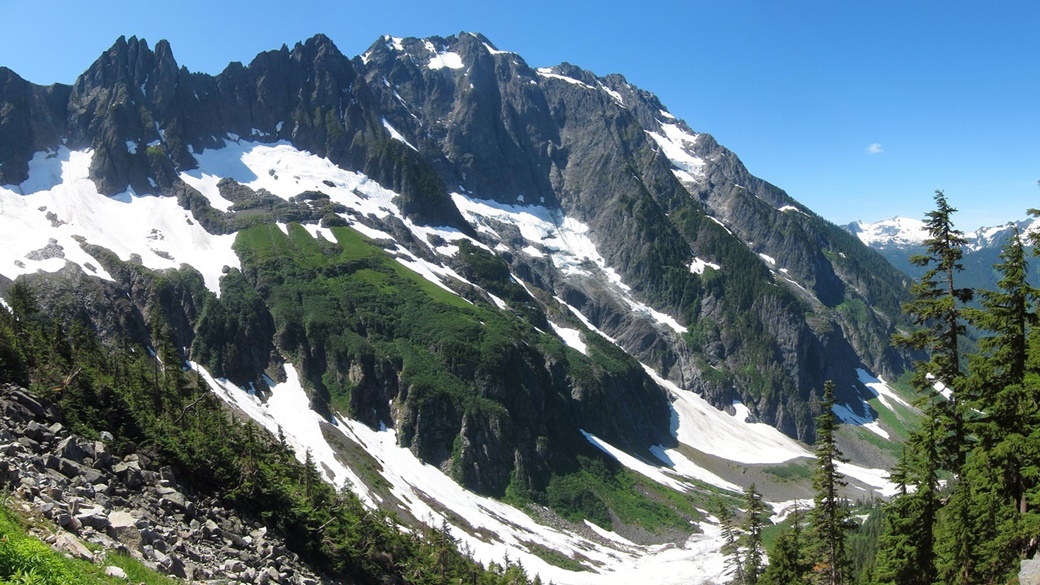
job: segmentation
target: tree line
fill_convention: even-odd
[[[1040,291],[1028,283],[1028,258],[1040,249],[1040,233],[1021,234],[1016,226],[992,269],[998,277],[996,290],[976,290],[958,285],[966,239],[953,222],[955,212],[942,191],[935,191],[935,209],[927,213],[925,251],[910,262],[927,270],[910,288],[911,299],[902,306],[914,328],[894,335],[893,343],[916,354],[909,378],[920,415],[889,478],[898,487],[894,497],[860,525],[852,520],[849,502],[838,495],[845,482],[835,465],[844,459],[834,440],[833,386],[827,382],[817,423],[816,466],[813,478],[814,506],[807,514],[794,513],[790,527],[780,534],[769,551],[767,566],[761,562],[761,524],[765,513],[753,484],[745,492],[743,521],[738,524],[728,509],[720,513],[731,581],[740,585],[789,584],[953,585],[1016,583],[1021,559],[1033,557],[1040,548],[1040,514],[1035,506],[1040,494],[1040,320],[1037,310]],[[1030,209],[1029,215],[1040,218],[1040,210]]]

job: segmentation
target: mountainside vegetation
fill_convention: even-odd
[[[142,346],[106,347],[81,321],[66,325],[41,313],[30,286],[16,281],[10,293],[12,312],[0,307],[0,377],[28,387],[62,407],[69,427],[83,437],[97,437],[103,430],[113,434],[115,456],[138,451],[150,453],[156,464],[169,464],[199,493],[216,497],[226,505],[258,519],[287,538],[296,553],[338,582],[379,583],[401,579],[413,582],[527,583],[524,568],[506,563],[485,568],[468,557],[448,531],[427,527],[405,533],[391,512],[367,509],[352,492],[338,492],[325,482],[310,460],[300,464],[287,444],[229,412],[194,371],[181,369],[181,360],[160,320],[156,333],[160,342],[154,356]],[[14,535],[0,542],[0,561],[2,570],[19,571],[20,546],[21,538]],[[42,556],[31,563],[38,573],[78,574]]]
[[[562,319],[573,309],[639,361],[722,409],[739,399],[758,419],[811,443],[820,389],[827,378],[835,380],[839,401],[860,403],[855,370],[861,366],[894,380],[909,361],[886,342],[901,320],[897,308],[906,295],[906,279],[849,235],[798,204],[783,191],[751,175],[733,153],[669,115],[660,100],[617,75],[600,77],[569,64],[536,70],[479,35],[466,33],[444,38],[378,40],[363,56],[349,59],[324,35],[259,55],[247,65],[233,63],[215,77],[179,68],[168,43],[121,38],[70,86],[38,87],[4,71],[0,106],[0,145],[0,164],[4,184],[17,185],[28,177],[29,161],[36,153],[64,148],[93,150],[89,176],[102,194],[135,193],[174,197],[208,233],[230,234],[278,221],[342,226],[356,220],[391,235],[416,255],[451,268],[508,304],[534,326],[548,332],[545,316]],[[250,175],[220,178],[216,188],[228,209],[186,182],[185,173],[198,171],[204,153],[247,142],[293,145],[391,190],[397,215],[390,218],[361,214],[313,189],[283,197],[244,185]],[[271,360],[273,316],[255,311],[257,297],[202,307],[203,299],[190,289],[177,290],[193,299],[173,321],[178,344],[205,354],[192,356],[235,380],[256,379]],[[602,259],[571,270],[552,258],[555,252],[511,226],[462,213],[454,197],[545,212],[558,228],[575,221]],[[323,402],[348,399],[342,371],[327,348],[316,347],[306,369]],[[402,222],[453,229],[470,239],[454,255],[439,250]],[[601,380],[617,387],[646,385],[644,376],[626,374]],[[458,55],[460,68],[427,66],[442,51]],[[198,344],[192,336],[194,314],[206,310],[205,326]],[[672,328],[629,303],[641,303],[676,322]],[[150,324],[136,322],[128,337],[144,343]],[[508,480],[499,474],[481,479],[496,494]],[[614,428],[610,438],[630,446],[628,432]],[[687,159],[699,161],[693,174],[681,170]],[[644,416],[633,434],[647,438]],[[334,340],[333,354],[354,342]],[[350,412],[372,417],[358,402]],[[527,360],[518,347],[507,358]],[[312,343],[333,339],[318,332]],[[93,320],[107,310],[95,304]],[[370,384],[385,382],[366,371]],[[266,347],[241,342],[260,338]],[[384,404],[376,412],[390,422]],[[431,449],[445,453],[444,440]]]
[[[811,527],[827,525],[818,520],[830,507],[821,504],[817,480],[818,499],[810,517],[809,541],[797,522],[775,542],[762,582],[803,583],[810,574],[823,571],[830,576],[818,582],[904,585],[939,583],[964,584],[1016,582],[1021,560],[1034,557],[1040,537],[1040,519],[1034,506],[1039,493],[1040,419],[1035,393],[1040,377],[1040,332],[1037,310],[1040,291],[1028,283],[1029,261],[1025,240],[1015,229],[992,269],[999,275],[996,290],[977,290],[959,285],[965,239],[953,222],[954,209],[941,191],[935,192],[936,209],[927,214],[928,237],[924,253],[913,259],[925,272],[912,289],[915,298],[903,306],[917,327],[897,335],[893,341],[922,351],[923,359],[914,365],[911,381],[918,393],[919,421],[912,427],[891,477],[899,489],[890,501],[870,511],[861,526],[849,535],[845,551],[834,560],[822,563],[804,554],[818,549],[820,541]],[[981,332],[977,346],[963,343],[969,325]],[[845,566],[840,574],[826,568]],[[965,306],[977,296],[978,306]],[[824,460],[817,442],[818,462]],[[818,428],[827,430],[826,420]]]

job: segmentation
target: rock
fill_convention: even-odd
[[[137,461],[130,461],[115,464],[112,469],[115,474],[123,481],[130,490],[135,490],[142,485],[143,479],[140,468]]]
[[[120,579],[128,579],[126,572],[121,568],[113,565],[105,566],[105,574],[108,576]]]
[[[78,538],[67,532],[60,532],[55,536],[54,548],[60,552],[67,553],[73,557],[91,562],[94,560],[93,554]]]
[[[87,455],[86,451],[76,436],[69,436],[59,442],[57,448],[58,451],[63,458],[82,464]]]
[[[100,441],[106,444],[114,442],[114,437],[111,432],[105,431],[101,431],[99,434]]]
[[[203,527],[203,535],[209,538],[217,539],[221,536],[222,532],[219,526],[211,519],[207,519]]]
[[[47,427],[34,420],[29,422],[25,429],[23,434],[27,437],[39,443],[44,443],[53,441],[55,439],[55,435],[53,431]]]
[[[1020,585],[1040,585],[1040,558],[1035,558],[1031,559],[1026,559],[1021,561],[1019,577],[1019,581]]]
[[[83,526],[88,526],[103,533],[109,525],[109,520],[103,509],[97,508],[90,508],[82,511],[75,515],[75,519]]]
[[[108,518],[109,524],[107,532],[111,537],[122,543],[130,550],[140,550],[142,543],[142,538],[141,531],[136,527],[137,519],[131,513],[124,511],[117,511],[111,513]]]
[[[70,478],[74,478],[82,475],[86,472],[86,468],[73,460],[62,457],[63,458],[57,458],[57,466],[55,467],[63,476]],[[96,469],[91,471],[97,473]],[[98,476],[93,479],[97,479],[100,476]]]

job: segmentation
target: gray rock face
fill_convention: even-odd
[[[128,551],[147,565],[170,576],[202,582],[252,584],[262,577],[266,583],[309,585],[333,582],[313,574],[278,538],[267,535],[266,529],[225,509],[212,500],[200,501],[176,484],[170,469],[142,469],[136,454],[118,462],[94,457],[105,453],[103,443],[92,444],[70,433],[55,421],[61,418],[59,409],[11,385],[0,385],[0,474],[0,488],[62,528],[54,535],[39,535],[63,553],[92,562],[103,562],[103,555],[96,557],[83,543]],[[116,566],[107,566],[106,574],[123,579],[127,576]],[[201,523],[194,517],[202,509],[207,517]],[[38,441],[25,436],[30,432],[46,441]]]
[[[112,194],[127,190],[175,197],[211,232],[232,231],[234,215],[216,211],[177,174],[196,165],[194,154],[240,137],[266,142],[282,140],[365,175],[400,194],[399,205],[407,217],[421,224],[450,226],[477,236],[448,196],[449,190],[502,204],[538,204],[557,217],[580,220],[608,266],[629,286],[632,298],[674,318],[689,331],[681,335],[636,311],[597,275],[565,274],[550,261],[533,256],[514,229],[496,227],[479,235],[495,248],[501,243],[512,273],[575,308],[637,358],[721,407],[740,399],[761,420],[801,439],[813,439],[814,396],[830,378],[851,402],[857,366],[894,377],[906,360],[889,347],[906,281],[847,234],[819,218],[781,190],[751,175],[734,154],[668,114],[658,99],[616,75],[600,77],[567,63],[537,72],[515,54],[499,51],[481,35],[463,34],[444,38],[379,40],[361,57],[350,60],[324,35],[259,55],[247,65],[233,63],[217,76],[194,74],[178,66],[168,43],[121,38],[70,86],[39,88],[0,68],[0,180],[21,182],[33,152],[60,147],[95,149],[91,176],[102,192]],[[95,294],[113,300],[100,326],[115,323],[137,340],[149,338],[143,315],[155,308],[168,309],[179,347],[192,347],[201,296],[184,286],[157,308],[146,277],[125,266],[116,276],[125,294]],[[658,408],[656,397],[638,410],[647,381],[615,381],[621,396],[616,412],[636,412],[633,432],[607,428],[622,441],[668,431]],[[272,355],[268,328],[259,324],[261,338],[231,370],[239,384],[260,372]],[[392,376],[373,366],[359,376],[368,382],[357,398],[383,416]],[[681,173],[658,142],[670,129],[686,134],[681,150],[701,163],[699,170]],[[584,401],[576,416],[609,427],[610,409]],[[427,421],[427,456],[436,459],[445,447],[439,423]],[[437,55],[449,51],[458,55],[462,68],[430,67]],[[473,437],[499,432],[492,420],[466,426]],[[690,273],[695,259],[721,265],[710,275]],[[484,466],[479,481],[497,484],[500,473]],[[491,445],[482,457],[515,459]],[[414,426],[418,413],[404,413],[402,424]],[[408,141],[395,140],[383,120]],[[428,245],[412,242],[414,248],[429,256]],[[264,205],[262,193],[251,204]]]

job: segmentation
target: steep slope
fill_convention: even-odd
[[[804,209],[780,190],[750,175],[734,155],[669,115],[654,96],[628,84],[620,75],[598,78],[569,64],[534,71],[516,54],[500,51],[479,35],[463,34],[445,39],[381,39],[355,61],[380,99],[389,128],[430,160],[446,185],[457,186],[456,202],[492,243],[508,251],[513,273],[548,290],[637,357],[686,387],[700,391],[721,407],[737,399],[750,405],[753,413],[795,437],[811,438],[811,410],[805,406],[826,377],[839,380],[850,390],[858,362],[892,375],[903,365],[887,345],[906,281],[837,228]],[[537,234],[516,234],[522,210],[537,210],[550,226],[574,221],[583,226],[595,251],[589,270],[563,266],[542,248]],[[653,312],[631,310],[636,306],[653,307]]]
[[[903,357],[887,348],[907,281],[869,249],[745,169],[735,155],[668,114],[657,98],[614,75],[601,78],[568,64],[536,70],[478,35],[378,41],[364,55],[348,60],[326,36],[258,55],[248,66],[235,63],[214,77],[178,69],[168,44],[121,39],[70,87],[39,88],[8,75],[0,101],[0,135],[20,144],[1,153],[0,224],[11,237],[0,249],[0,272],[7,280],[25,276],[45,306],[70,321],[86,321],[113,344],[125,338],[154,348],[168,344],[206,371],[225,400],[277,431],[279,388],[293,388],[317,423],[290,436],[302,448],[331,453],[321,467],[327,478],[422,519],[417,475],[397,476],[399,494],[387,494],[388,461],[363,463],[384,479],[360,478],[341,463],[379,444],[480,494],[510,501],[580,531],[582,520],[631,536],[633,549],[710,530],[705,509],[711,493],[737,489],[748,466],[803,465],[806,452],[794,439],[812,440],[815,396],[827,378],[839,382],[849,422],[877,425],[877,406],[862,369],[890,377],[901,372]],[[487,535],[438,513],[477,541]],[[883,486],[874,472],[863,475],[868,486]],[[344,439],[334,429],[355,429]]]

